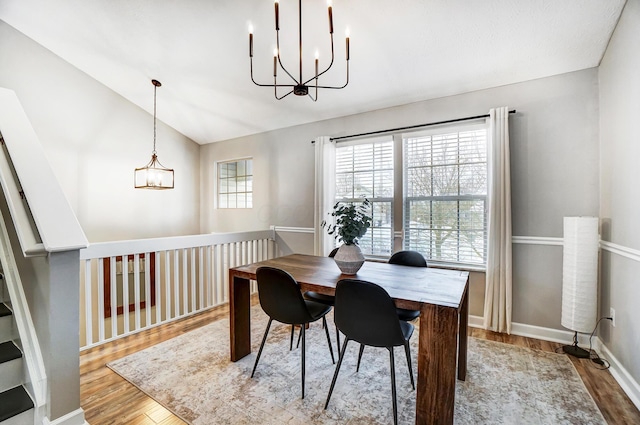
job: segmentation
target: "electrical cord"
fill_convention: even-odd
[[[610,368],[610,363],[605,359],[600,357],[597,353],[592,347],[592,339],[597,329],[600,322],[604,319],[613,321],[613,317],[601,317],[597,322],[593,330],[590,335],[589,340],[589,347],[588,351],[589,355],[589,358],[594,365],[591,366],[600,370],[605,370]],[[555,353],[561,353],[564,347],[559,347],[555,349]]]
[[[600,357],[595,350],[592,349],[592,339],[597,329],[600,322],[604,319],[613,321],[613,317],[601,317],[597,322],[589,338],[589,358],[591,362],[597,365],[592,367],[601,370],[605,370],[610,368],[610,364],[607,360]]]

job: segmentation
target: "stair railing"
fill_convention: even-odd
[[[45,414],[44,407],[46,403],[47,381],[44,362],[24,291],[16,262],[11,247],[7,230],[2,212],[0,210],[0,261],[19,337],[17,342],[23,353],[26,372],[24,379],[27,390],[34,398],[35,414],[36,423],[42,423]]]
[[[172,321],[196,314],[212,307],[228,302],[228,268],[276,257],[275,230],[260,231],[197,235],[91,244],[88,248],[80,250],[80,345],[83,350]]]

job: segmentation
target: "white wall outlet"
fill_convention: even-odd
[[[612,326],[614,327],[616,326],[615,317],[615,310],[614,308],[610,308],[610,314]]]

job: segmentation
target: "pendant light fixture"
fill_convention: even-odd
[[[158,161],[156,150],[156,94],[157,88],[161,86],[160,82],[155,79],[151,81],[154,86],[153,135],[153,149],[150,162],[142,168],[136,168],[134,174],[134,187],[144,189],[174,189],[174,170],[165,167]]]
[[[254,84],[263,87],[273,87],[275,99],[280,100],[292,93],[298,96],[308,96],[315,102],[318,96],[318,89],[341,89],[346,87],[349,81],[349,61],[350,57],[349,48],[349,34],[346,35],[346,82],[341,86],[329,86],[319,85],[319,77],[327,72],[332,66],[334,62],[333,17],[331,2],[328,3],[329,32],[331,43],[331,59],[327,68],[319,72],[319,60],[318,53],[316,50],[315,65],[315,73],[311,78],[303,79],[302,66],[303,68],[302,57],[303,52],[302,39],[302,0],[299,0],[299,8],[298,35],[299,43],[298,47],[299,55],[299,72],[298,79],[283,66],[280,55],[279,30],[279,0],[275,0],[275,14],[276,48],[274,51],[273,64],[273,84],[264,84],[256,82],[253,75],[253,28],[249,27],[249,50],[251,79]],[[292,84],[279,84],[277,80],[278,68],[281,68],[288,76],[292,80]],[[278,95],[278,88],[285,88],[289,90],[281,96]],[[315,95],[310,94],[310,89],[313,89]]]

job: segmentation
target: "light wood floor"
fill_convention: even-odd
[[[105,366],[109,362],[172,338],[221,318],[228,316],[228,307],[223,306],[189,318],[168,324],[82,352],[80,359],[81,385],[81,405],[85,412],[85,418],[92,425],[110,424],[147,425],[159,424],[164,425],[184,424],[184,422]],[[578,359],[570,357],[589,391],[609,424],[640,424],[640,413],[607,370],[599,370],[594,363],[586,359]],[[490,340],[547,351],[556,351],[561,344],[529,338],[499,334],[470,327],[470,335],[477,338]]]

